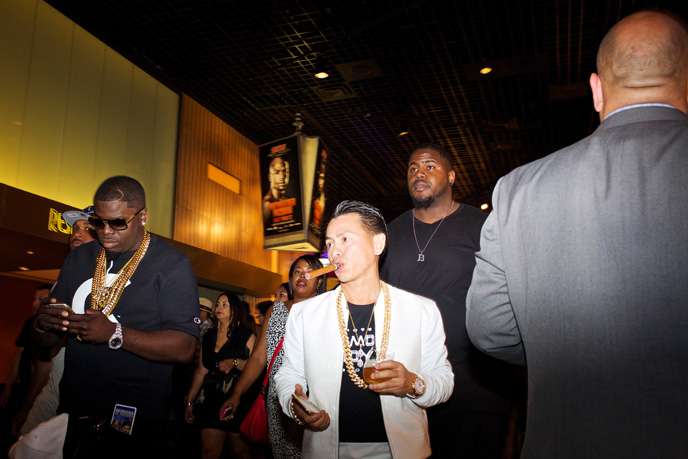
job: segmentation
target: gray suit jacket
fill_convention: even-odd
[[[636,107],[609,116],[592,135],[549,156],[515,170],[500,180],[493,194],[493,209],[481,232],[481,246],[467,302],[467,329],[474,344],[484,352],[510,362],[527,365],[529,380],[527,426],[523,457],[562,458],[688,457],[688,115],[667,107]]]

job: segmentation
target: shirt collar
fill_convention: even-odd
[[[636,104],[622,107],[615,110],[610,113],[604,118],[605,120],[611,116],[617,113],[627,110],[640,107],[661,107],[676,108],[669,104],[659,103],[644,103],[642,104]]]

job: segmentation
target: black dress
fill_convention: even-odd
[[[227,341],[218,352],[214,352],[217,340],[217,327],[211,328],[204,336],[202,340],[202,364],[209,372],[204,381],[204,387],[205,399],[199,411],[199,425],[202,430],[208,428],[232,432],[239,432],[239,428],[257,394],[253,387],[242,396],[240,408],[232,420],[220,421],[219,412],[222,405],[231,395],[234,385],[242,372],[235,368],[227,375],[218,369],[217,365],[220,361],[228,359],[249,359],[250,353],[246,344],[253,333],[247,328],[239,325],[232,333]]]

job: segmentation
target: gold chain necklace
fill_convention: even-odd
[[[345,323],[341,305],[341,300],[344,292],[341,289],[337,297],[336,306],[341,338],[344,351],[346,368],[349,375],[354,384],[364,389],[369,387],[355,372],[351,351],[348,342],[348,336]],[[391,313],[391,302],[387,285],[381,281],[380,285],[384,295],[385,304],[384,321],[382,339],[379,356],[386,356],[390,331]]]
[[[97,260],[93,279],[91,295],[91,304],[90,309],[101,311],[104,315],[109,316],[115,307],[127,283],[137,268],[141,260],[146,253],[150,242],[150,235],[144,228],[144,234],[142,242],[132,257],[119,272],[114,282],[109,286],[105,286],[106,274],[106,258],[105,249],[102,247]]]
[[[369,319],[368,324],[363,333],[363,340],[362,342],[359,336],[349,307],[349,314],[353,330],[355,334],[357,342],[359,342],[359,350],[357,354],[358,358],[358,366],[360,367],[364,366],[361,359],[363,355],[362,347],[364,343],[367,331],[370,327],[371,322],[374,315],[374,310],[376,303],[376,301],[373,305]]]

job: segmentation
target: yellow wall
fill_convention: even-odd
[[[94,191],[104,179],[113,175],[129,175],[142,182],[147,194],[151,231],[172,238],[173,226],[179,96],[128,61],[41,0],[1,0],[0,5],[0,182],[51,199],[81,208],[91,204]]]

